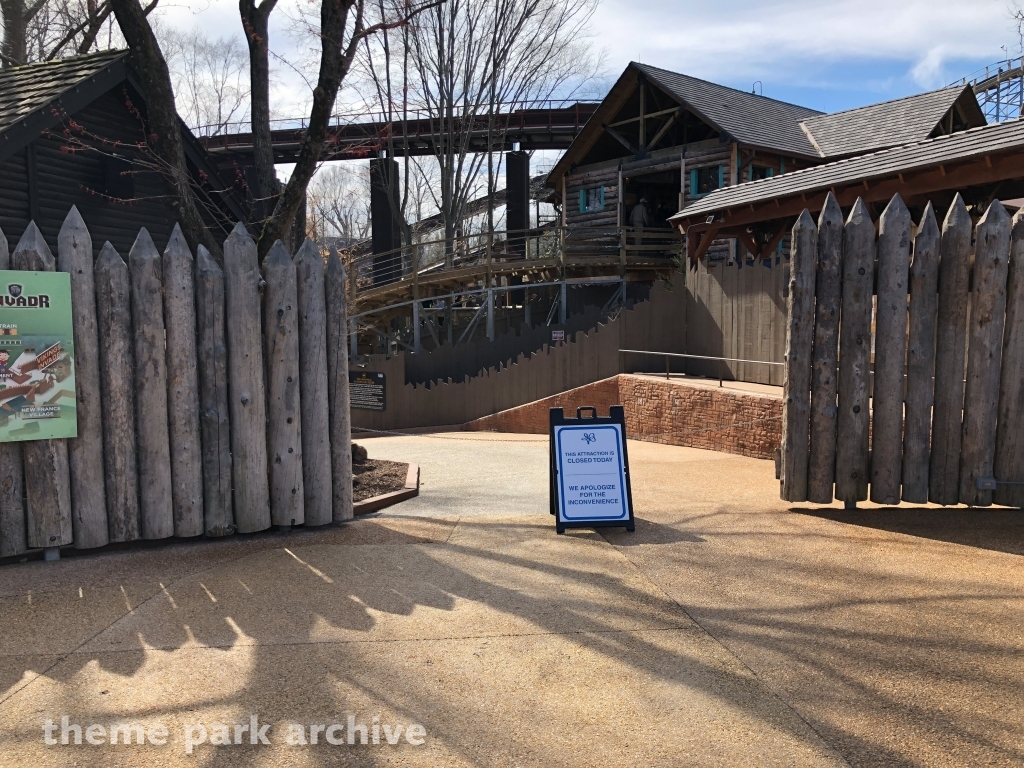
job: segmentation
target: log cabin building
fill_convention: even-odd
[[[75,204],[91,229],[97,251],[108,239],[125,258],[140,228],[146,227],[159,247],[169,238],[175,219],[168,203],[164,181],[146,149],[146,99],[127,51],[109,51],[0,70],[0,171],[4,182],[0,187],[0,225],[12,248],[30,220],[34,220],[54,253],[57,236],[70,207]],[[228,183],[184,123],[180,124],[188,165],[196,185],[201,213],[218,240],[225,238],[235,222],[248,220],[245,186],[233,179]]]
[[[634,207],[645,198],[653,229],[672,229],[667,219],[715,190],[982,125],[986,122],[970,86],[956,86],[831,114],[750,93],[636,62],[630,63],[576,139],[548,175],[548,184],[560,199],[564,225],[571,227],[629,227]],[[706,243],[705,251],[712,261],[738,259],[735,238]]]
[[[570,231],[592,227],[630,227],[631,212],[643,197],[653,219],[648,226],[683,237],[692,267],[685,271],[685,350],[688,354],[732,358],[734,362],[687,361],[687,373],[781,385],[782,367],[739,361],[783,361],[785,340],[786,240],[793,219],[772,217],[772,194],[792,186],[787,179],[816,179],[818,166],[828,165],[827,178],[872,155],[914,143],[980,128],[986,121],[970,86],[956,86],[829,114],[638,63],[631,62],[546,180],[554,198],[561,202],[562,222]],[[766,207],[758,219],[763,225],[752,234],[743,227],[717,228],[706,220],[734,202],[732,188],[753,188],[754,204]]]

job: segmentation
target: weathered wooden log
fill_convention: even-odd
[[[1016,213],[1012,222],[1010,253],[1008,270],[1005,323],[1003,341],[994,475],[996,479],[1020,484],[999,484],[992,500],[997,504],[1024,508],[1024,209]]]
[[[837,449],[836,460],[836,498],[849,504],[867,499],[869,472],[869,395],[873,274],[875,255],[875,229],[866,205],[858,197],[847,220],[844,231],[843,275],[840,344]]]
[[[147,230],[142,228],[129,254],[133,325],[136,399],[137,463],[139,480],[141,532],[144,539],[168,538],[174,534],[174,527],[168,419],[165,327],[162,296],[162,272],[160,255]]]
[[[15,556],[27,550],[23,476],[22,446],[16,442],[0,443],[0,557]],[[6,236],[0,229],[0,269],[6,270],[11,269],[9,247]]]
[[[197,247],[195,279],[198,345],[197,349],[202,446],[204,521],[206,535],[212,537],[232,534],[235,528],[231,497],[232,477],[231,434],[229,418],[229,395],[225,322],[225,284],[223,271],[205,247],[201,244]]]
[[[818,259],[815,295],[815,319],[811,387],[810,440],[807,500],[816,503],[827,504],[833,501],[836,444],[838,375],[838,349],[842,271],[843,214],[834,195],[829,191],[818,221],[817,248]]]
[[[887,206],[879,220],[877,294],[875,322],[875,357],[872,399],[871,464],[871,480],[870,497],[872,502],[890,505],[899,504],[901,484],[907,323],[911,216],[901,197],[896,193]]]
[[[280,526],[304,524],[304,497],[301,426],[299,329],[296,267],[283,243],[279,239],[272,247],[263,262],[265,335],[267,367],[268,455],[270,462],[270,502],[272,524]]]
[[[301,427],[305,526],[317,526],[332,522],[332,498],[330,424],[328,398],[326,306],[325,301],[325,265],[323,257],[312,241],[306,238],[295,256],[298,303],[301,406]]]
[[[1011,225],[1010,218],[1000,201],[995,200],[989,206],[976,228],[972,299],[970,313],[967,369],[960,472],[959,502],[972,506],[987,506],[992,504],[992,491],[978,489],[978,478],[993,478],[1003,335],[1006,306],[1006,288]]]
[[[959,495],[959,473],[962,431],[966,337],[969,291],[969,273],[972,221],[963,201],[958,192],[949,210],[942,228],[940,251],[933,418],[929,476],[929,501],[946,505],[958,503]]]
[[[199,406],[196,343],[196,322],[194,272],[194,259],[179,227],[176,223],[163,254],[163,295],[166,330],[166,356],[168,383],[168,413],[172,475],[172,498],[175,537],[199,536],[204,532],[202,464],[199,424]]]
[[[23,470],[21,445],[17,443],[4,443],[0,448],[0,558],[18,555],[26,551],[26,522],[24,504]]]
[[[57,269],[70,274],[72,306],[78,437],[67,440],[71,489],[73,538],[76,548],[82,549],[103,546],[109,543],[103,460],[102,408],[100,399],[99,350],[94,283],[92,238],[77,208],[72,205],[58,236]]]
[[[807,500],[810,416],[811,361],[814,327],[814,294],[816,279],[818,229],[806,208],[793,227],[790,282],[789,286],[783,412],[781,489],[781,499],[794,502]]]
[[[120,542],[140,538],[137,461],[135,432],[134,345],[131,324],[131,291],[128,267],[111,244],[105,242],[94,267],[98,331],[100,340],[100,382],[103,404],[104,462],[108,533],[111,541]]]
[[[348,326],[346,280],[345,271],[336,248],[331,248],[328,260],[325,281],[325,294],[327,318],[327,350],[328,398],[330,413],[330,436],[332,475],[332,511],[334,523],[353,519],[353,487],[348,352]]]
[[[25,441],[22,445],[25,487],[27,502],[27,545],[31,548],[50,548],[72,544],[73,534],[67,441],[63,439]],[[55,259],[34,222],[30,221],[11,258],[13,269],[28,271],[55,271]]]
[[[239,222],[226,240],[224,246],[224,268],[231,434],[234,514],[236,530],[241,533],[249,533],[267,529],[271,523],[268,479],[266,405],[263,379],[264,369],[261,336],[260,277],[256,245],[243,225]]]
[[[909,331],[907,357],[907,376],[902,473],[902,500],[914,503],[925,503],[928,499],[929,447],[934,389],[936,316],[938,303],[938,269],[940,234],[933,207],[929,201],[925,209],[914,245],[914,252],[910,275]]]

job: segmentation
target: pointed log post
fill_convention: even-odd
[[[840,364],[836,474],[836,498],[850,505],[867,498],[869,471],[869,375],[874,264],[875,258],[875,229],[866,205],[858,197],[846,222],[844,233],[842,320],[840,339]]]
[[[783,500],[795,502],[807,500],[810,410],[811,361],[814,326],[814,293],[816,278],[818,230],[809,212],[805,209],[793,227],[790,285],[789,289],[783,412],[781,494]]]
[[[0,557],[7,557],[21,554],[27,550],[23,475],[22,446],[18,442],[8,443],[0,443]],[[8,271],[11,267],[8,241],[5,234],[0,229],[0,269]]]
[[[133,324],[136,400],[137,456],[140,496],[140,516],[142,537],[146,539],[158,539],[173,536],[174,530],[167,397],[167,381],[161,259],[160,255],[147,230],[142,228],[129,254]]]
[[[1006,300],[1007,306],[1003,342],[994,475],[997,480],[1023,482],[1024,478],[1024,209],[1014,216],[1012,224]],[[1000,484],[997,488],[993,499],[996,504],[1024,508],[1024,484],[1012,485]]]
[[[93,248],[91,236],[77,208],[72,205],[58,236],[57,269],[70,274],[72,305],[78,437],[67,440],[71,488],[73,533],[75,546],[80,549],[99,547],[109,543],[103,461],[103,434],[99,374],[99,351],[93,269]]]
[[[199,424],[199,406],[196,343],[196,320],[193,258],[179,225],[175,224],[162,259],[166,334],[166,357],[168,381],[168,403],[174,525],[175,537],[199,536],[204,532],[202,463]]]
[[[66,439],[23,441],[22,449],[27,507],[27,545],[31,548],[54,548],[72,543],[73,537],[70,486],[70,474]],[[34,222],[30,222],[12,257],[13,269],[28,271],[55,271],[56,264],[51,252]]]
[[[225,284],[223,271],[205,247],[201,244],[197,247],[195,280],[197,318],[200,415],[202,437],[203,493],[205,534],[211,537],[231,534],[235,529],[231,495],[232,479],[231,433],[229,418],[229,397],[225,319]]]
[[[938,309],[931,454],[929,472],[929,502],[946,505],[957,504],[959,497],[959,475],[964,395],[965,354],[969,290],[969,273],[972,221],[963,201],[958,192],[943,224],[940,249]]]
[[[838,350],[842,272],[843,214],[834,195],[829,191],[818,221],[818,262],[816,276],[816,300],[813,357],[812,362],[809,466],[807,501],[826,505],[833,501],[837,420],[838,368]]]
[[[989,506],[992,502],[992,491],[978,489],[978,478],[992,478],[994,466],[1002,344],[1006,306],[1006,288],[1011,225],[1010,218],[1000,201],[994,200],[977,225],[969,333],[967,370],[960,473],[959,502],[972,506]]]
[[[875,327],[875,359],[872,403],[871,502],[893,506],[900,501],[902,459],[906,348],[911,216],[898,193],[891,200],[879,220],[877,297]]]
[[[241,533],[250,533],[267,529],[271,523],[268,480],[266,406],[263,378],[264,370],[261,331],[260,287],[262,280],[259,272],[256,245],[242,224],[238,223],[224,243],[224,268],[231,434],[234,515],[236,530]]]
[[[140,536],[140,530],[135,422],[134,345],[131,324],[131,302],[129,268],[111,244],[106,241],[94,266],[98,333],[103,342],[100,346],[100,382],[103,402],[104,462],[108,533],[111,541],[118,542],[137,540]]]
[[[263,264],[263,275],[266,283],[264,297],[265,336],[267,365],[268,452],[270,462],[270,494],[271,520],[274,525],[286,527],[304,523],[304,494],[301,433],[300,364],[298,329],[298,304],[295,265],[283,243],[279,239],[272,247]]]
[[[925,503],[928,499],[929,447],[934,389],[936,319],[938,302],[938,272],[940,233],[931,202],[926,206],[914,245],[914,252],[910,275],[909,331],[907,357],[907,377],[902,474],[902,500],[913,503]]]
[[[303,469],[305,526],[317,526],[332,522],[331,456],[327,364],[327,321],[325,299],[325,264],[320,252],[308,237],[303,243],[294,259],[296,268],[299,317],[302,459]]]
[[[345,271],[336,249],[332,247],[329,255],[325,280],[326,284],[328,395],[330,414],[330,434],[332,473],[332,510],[334,523],[353,519],[353,487],[348,354],[348,327],[346,281]]]

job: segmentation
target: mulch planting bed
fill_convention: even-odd
[[[353,463],[353,501],[358,502],[373,497],[400,490],[404,488],[409,466],[407,463],[367,459],[364,463]]]

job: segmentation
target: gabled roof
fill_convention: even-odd
[[[49,106],[52,102],[77,89],[83,83],[109,68],[111,64],[124,60],[128,55],[127,51],[106,51],[47,62],[0,69],[0,134],[40,109]]]
[[[638,63],[631,63],[652,81],[704,120],[740,143],[782,153],[819,158],[819,152],[799,125],[800,121],[822,114],[815,110],[727,87],[681,74]]]
[[[61,122],[64,116],[76,113],[116,86],[126,82],[145,99],[144,90],[132,71],[130,51],[115,50],[82,55],[16,67],[0,69],[0,163]],[[190,130],[179,118],[186,158],[202,173],[214,178],[222,189],[230,189],[223,182],[216,167]],[[247,220],[244,210],[231,193],[220,196],[238,220]]]
[[[901,145],[929,138],[942,119],[961,97],[968,96],[960,103],[970,128],[986,124],[969,85],[946,88],[830,114],[820,114],[803,119],[802,124],[822,158],[837,158]]]
[[[703,220],[710,214],[797,195],[807,196],[849,183],[861,183],[948,163],[953,163],[1024,148],[1024,121],[1011,121],[988,125],[901,146],[790,172],[775,177],[748,182],[715,190],[671,217],[672,222]]]

